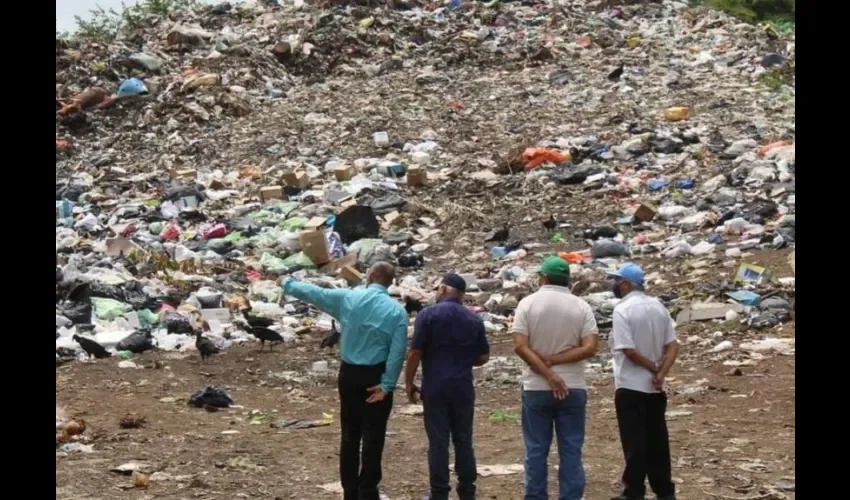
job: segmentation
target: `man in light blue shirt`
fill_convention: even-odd
[[[392,407],[393,394],[402,368],[407,342],[407,313],[398,301],[390,297],[387,290],[394,280],[395,270],[391,264],[380,262],[372,266],[367,274],[367,286],[354,289],[326,289],[287,278],[282,283],[284,293],[313,305],[332,316],[342,324],[340,351],[342,361],[338,381],[341,410],[340,476],[345,500],[379,500],[378,486],[382,476],[381,463],[387,423]],[[362,465],[360,458],[362,440]]]

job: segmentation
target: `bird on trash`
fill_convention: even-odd
[[[78,343],[87,354],[89,358],[94,357],[97,359],[109,358],[111,355],[102,345],[95,341],[76,334],[71,338]]]
[[[331,330],[330,331],[321,342],[321,348],[332,348],[339,342],[341,335],[339,331],[337,330],[336,321],[332,320]]]
[[[261,353],[267,341],[270,343],[270,351],[273,351],[273,343],[278,342],[283,342],[284,340],[281,334],[264,326],[252,326],[245,320],[236,320],[236,322],[242,326],[246,331],[260,340],[261,344]]]
[[[551,232],[555,230],[558,224],[553,215],[550,215],[549,219],[542,222],[543,227],[548,231]]]
[[[274,324],[274,320],[270,318],[254,316],[247,312],[246,311],[243,315],[247,323],[252,327],[263,327],[268,328]]]
[[[510,233],[509,229],[506,224],[503,228],[497,231],[487,238],[486,237],[485,242],[495,242],[502,243],[506,242],[509,238]]]
[[[619,80],[622,75],[624,71],[624,65],[620,64],[617,68],[610,72],[607,77],[608,80],[613,82]]]
[[[203,336],[203,332],[199,330],[196,333],[196,340],[195,345],[200,354],[202,361],[205,361],[207,357],[220,353],[221,351],[212,340]]]

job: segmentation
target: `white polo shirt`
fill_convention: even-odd
[[[517,306],[512,332],[529,336],[529,346],[540,355],[551,356],[581,345],[581,338],[599,333],[592,308],[582,299],[573,295],[568,288],[554,285],[544,285],[536,292],[522,299]],[[563,378],[568,388],[586,389],[585,374],[585,360],[573,363],[556,365],[551,368]],[[523,389],[529,391],[551,391],[551,387],[545,378],[535,373],[526,365],[523,370]]]
[[[661,362],[664,347],[676,340],[675,324],[666,308],[661,302],[638,291],[632,291],[614,309],[612,330],[609,341],[612,350],[614,365],[615,387],[648,393],[661,392],[654,388],[652,383],[654,376],[649,370],[634,363],[625,356],[623,349],[634,349],[654,363]]]

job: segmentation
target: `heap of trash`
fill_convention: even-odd
[[[794,40],[718,12],[669,1],[607,7],[605,2],[391,2],[376,7],[346,3],[330,8],[298,1],[218,5],[150,17],[115,39],[96,43],[57,37],[56,200],[56,363],[83,357],[130,356],[149,350],[194,350],[200,334],[218,350],[271,335],[275,342],[307,342],[336,329],[331,318],[283,295],[275,280],[290,275],[327,287],[357,287],[373,263],[385,260],[398,266],[398,282],[389,290],[412,312],[434,300],[434,287],[445,271],[457,271],[468,281],[472,306],[493,335],[507,332],[516,303],[536,288],[536,266],[546,255],[559,254],[571,264],[573,291],[592,305],[603,333],[610,327],[615,299],[604,273],[630,259],[647,269],[649,291],[663,300],[679,322],[736,322],[743,330],[766,331],[794,320],[793,252],[779,275],[755,263],[766,254],[786,256],[795,246],[795,139]],[[87,338],[103,348],[85,348]]]

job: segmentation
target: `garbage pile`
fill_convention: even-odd
[[[464,273],[476,308],[492,334],[506,332],[517,301],[536,287],[535,267],[544,255],[557,253],[572,264],[573,290],[593,306],[601,329],[609,328],[615,300],[604,272],[630,259],[647,269],[650,292],[661,297],[681,321],[738,321],[747,328],[763,331],[793,320],[794,274],[772,276],[751,257],[795,246],[795,94],[792,80],[777,88],[762,84],[763,75],[794,66],[794,42],[717,12],[670,1],[608,7],[601,3],[393,2],[383,6],[339,5],[329,10],[297,1],[284,3],[224,4],[148,19],[112,42],[90,43],[57,38],[56,203],[56,362],[85,357],[131,356],[151,349],[223,351],[241,341],[301,342],[334,328],[331,318],[283,296],[274,280],[288,274],[328,287],[357,286],[370,264],[386,260],[399,266],[399,281],[391,290],[412,312],[433,301],[433,288],[444,271]]]

